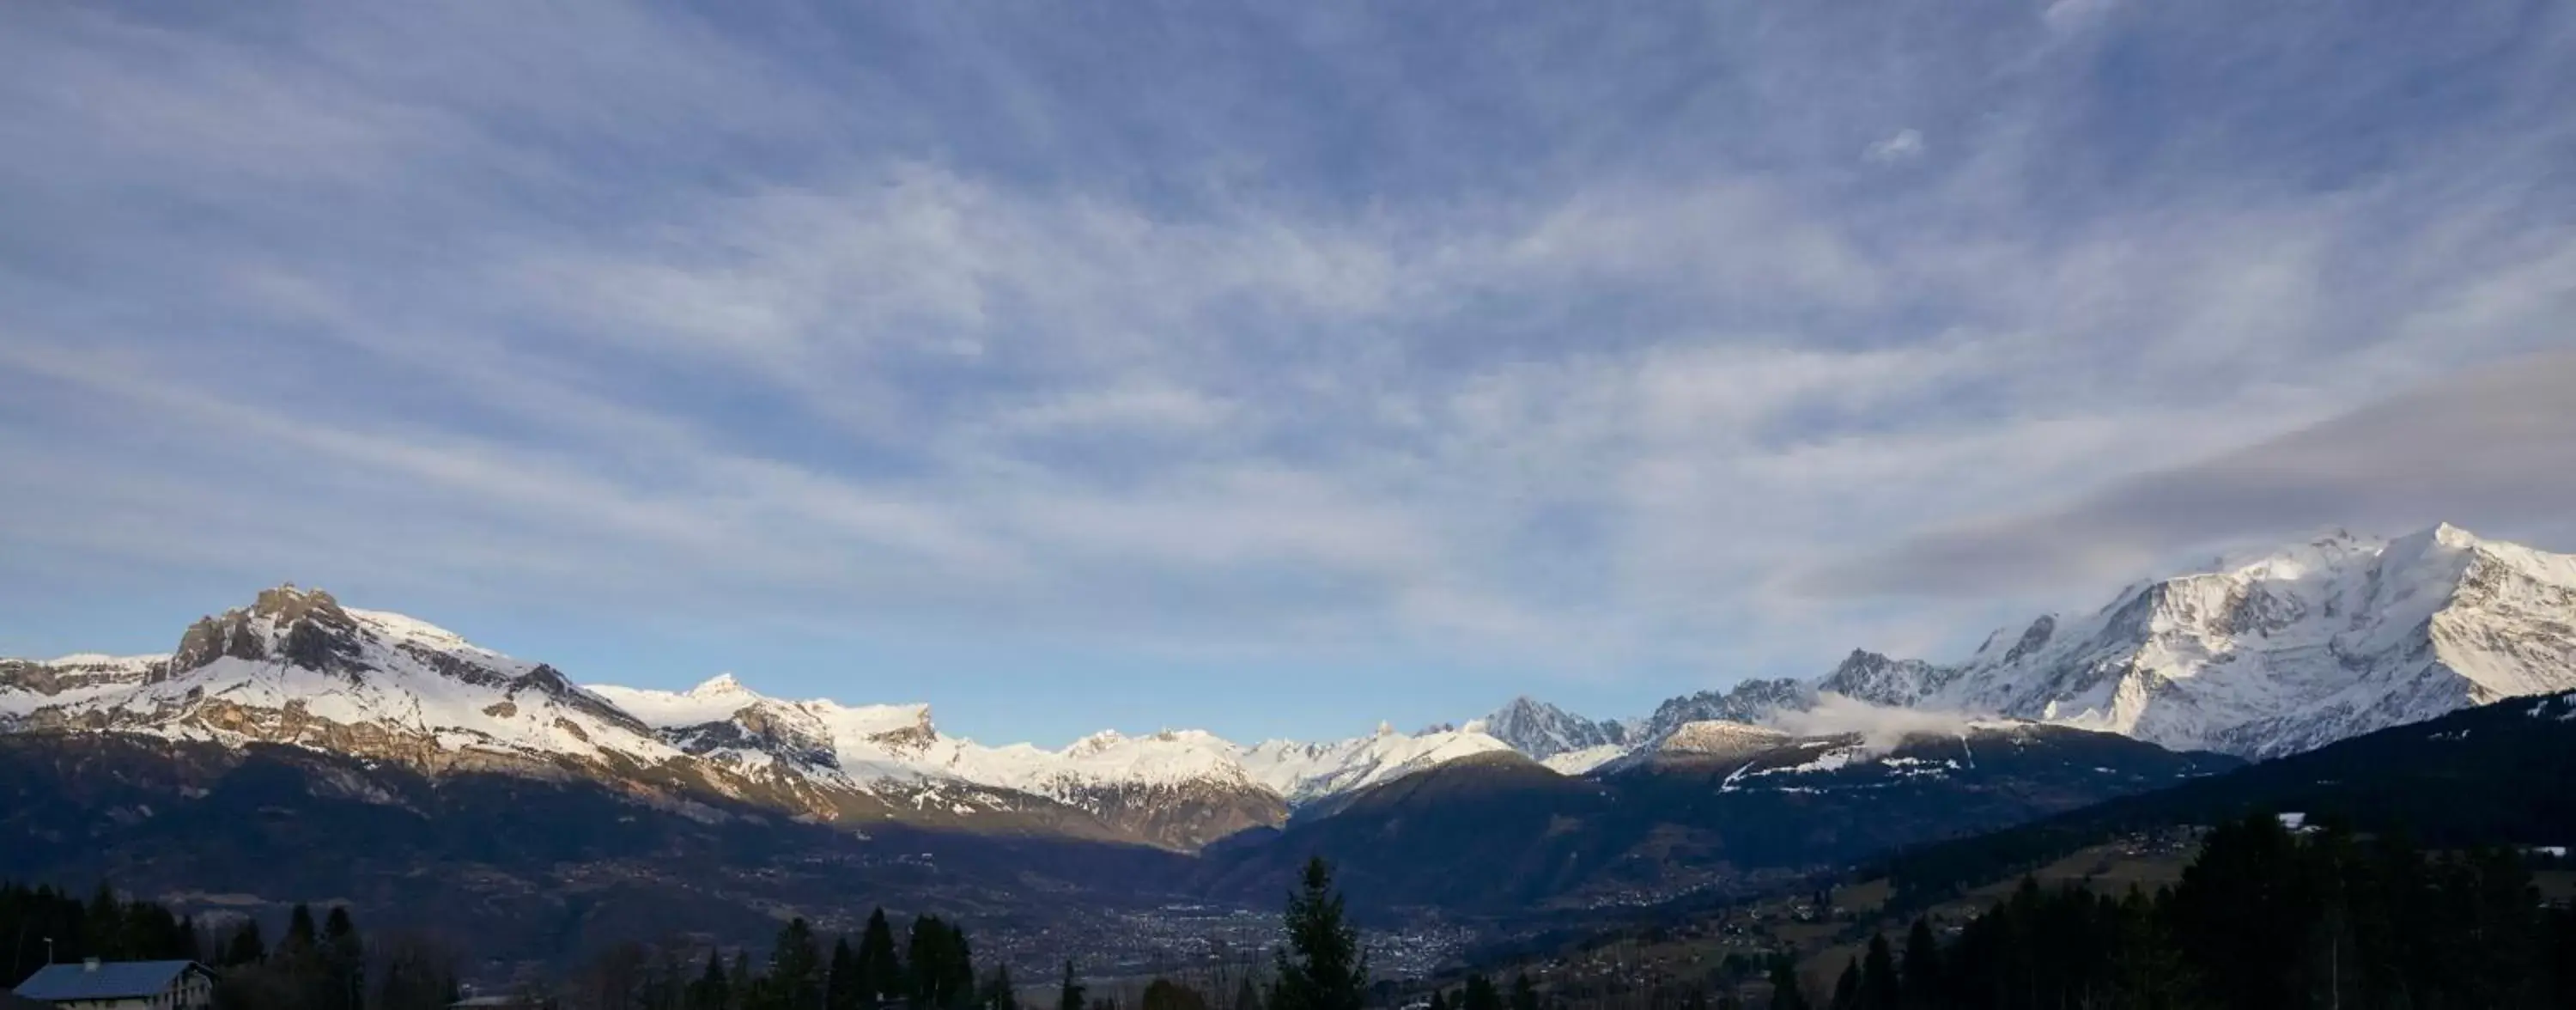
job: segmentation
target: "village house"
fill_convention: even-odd
[[[21,983],[14,992],[19,997],[47,1004],[59,1010],[212,1010],[215,975],[201,964],[186,960],[113,962],[90,959],[81,963],[48,965]]]

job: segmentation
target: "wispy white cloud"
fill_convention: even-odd
[[[2063,35],[2084,31],[2097,25],[2110,16],[2117,5],[2117,0],[2049,0],[2041,11],[2041,19],[2051,31]]]
[[[31,564],[266,580],[414,579],[561,599],[650,597],[687,610],[913,628],[1002,629],[1038,658],[1059,645],[1299,656],[1321,644],[1404,655],[1467,679],[1563,675],[1628,699],[1750,672],[1808,672],[1855,643],[1938,642],[1994,607],[2060,605],[2105,570],[2221,535],[2262,536],[2343,511],[2547,532],[2510,453],[2443,453],[2429,440],[2330,439],[2341,477],[2306,482],[2313,508],[2238,471],[2372,416],[2373,431],[2456,420],[2426,385],[2565,342],[2576,234],[2565,176],[2568,14],[2517,26],[2473,9],[2435,33],[2396,25],[2247,24],[2214,5],[2068,3],[1979,6],[1927,24],[1887,10],[1672,8],[1615,27],[1532,11],[1490,25],[1415,25],[1360,8],[1125,13],[1109,25],[919,9],[810,12],[793,21],[590,3],[524,15],[314,6],[179,25],[97,9],[47,9],[0,43],[2,141],[0,295],[0,411],[28,465],[0,468],[0,495],[43,502],[0,522],[0,541]],[[2372,507],[2361,474],[2422,463],[2446,476],[2400,506]],[[2197,486],[2210,496],[2143,526],[2118,501],[2167,501]],[[1881,598],[1965,580],[1991,597]],[[2126,75],[2103,74],[2104,47],[2126,37]],[[2040,528],[2037,562],[1998,533]],[[2407,82],[2471,79],[2439,96]]]
[[[1920,131],[1912,128],[1904,128],[1870,144],[1863,152],[1863,160],[1874,163],[1887,164],[1908,161],[1921,157],[1926,149],[1924,139]]]
[[[1781,729],[1802,736],[1860,735],[1865,749],[1884,753],[1902,745],[1908,738],[1920,736],[1957,736],[1971,731],[1975,720],[1964,714],[1925,709],[1884,707],[1830,692],[1820,694],[1815,705],[1808,710],[1780,713],[1775,720]]]

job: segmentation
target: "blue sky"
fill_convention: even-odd
[[[2203,553],[2343,526],[2395,534],[2439,520],[2563,550],[2576,538],[2576,9],[2564,3],[2025,3],[1415,4],[15,4],[0,19],[0,652],[166,651],[187,621],[288,579],[432,620],[589,680],[678,687],[727,669],[771,693],[932,702],[950,730],[1055,743],[1103,726],[1315,737],[1474,715],[1524,691],[1605,716],[1752,675],[1815,674],[1855,645],[1942,658],[2034,610],[2089,607],[2118,582]]]

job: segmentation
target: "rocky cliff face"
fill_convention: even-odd
[[[1482,730],[1525,756],[1541,762],[1567,753],[1602,747],[1624,747],[1630,743],[1629,727],[1623,723],[1588,719],[1527,696],[1520,696],[1478,722]]]

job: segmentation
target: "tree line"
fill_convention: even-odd
[[[894,1006],[918,1010],[1017,1010],[1013,983],[1005,965],[980,974],[975,968],[970,941],[964,929],[931,914],[914,918],[900,945],[887,914],[880,908],[873,911],[855,942],[846,935],[833,938],[828,949],[808,919],[792,918],[777,932],[764,959],[755,962],[748,949],[736,950],[729,960],[720,949],[708,949],[700,959],[683,943],[650,947],[635,943],[617,944],[594,957],[564,986],[563,997],[582,1010],[866,1010]]]
[[[12,986],[45,963],[44,940],[52,939],[54,960],[198,960],[219,970],[218,1003],[229,1010],[440,1010],[460,996],[456,956],[448,949],[423,937],[403,933],[370,947],[346,907],[332,907],[318,919],[309,905],[294,905],[283,934],[271,945],[255,917],[213,930],[151,902],[119,900],[105,885],[87,903],[51,889],[0,884],[0,935],[18,938],[23,970],[13,970]],[[765,959],[754,963],[748,950],[706,952],[701,961],[678,945],[619,944],[593,958],[554,995],[584,1010],[1022,1010],[1007,966],[978,973],[966,931],[933,915],[915,917],[899,947],[892,925],[880,907],[857,937],[836,936],[827,950],[808,920],[794,917],[778,931]],[[1367,959],[1326,862],[1308,862],[1282,916],[1284,938],[1265,986],[1246,973],[1222,1010],[1362,1010],[1371,993]],[[1209,996],[1168,978],[1146,986],[1138,1010],[1212,1010]],[[1089,1000],[1072,962],[1065,962],[1056,1010],[1119,1010],[1113,998]],[[1490,981],[1462,993],[1460,1010],[1506,1010]],[[1508,1010],[1534,1010],[1526,977],[1516,982]]]
[[[51,960],[194,960],[218,970],[218,1001],[229,1010],[440,1010],[459,997],[459,960],[451,949],[422,934],[395,933],[370,948],[347,907],[292,906],[283,934],[272,944],[255,917],[208,925],[149,901],[123,899],[104,883],[87,899],[53,887],[0,882],[0,940],[10,943],[2,989],[14,987]],[[873,911],[858,937],[822,938],[805,918],[790,919],[775,936],[764,959],[755,961],[747,949],[726,956],[696,943],[616,944],[588,959],[548,995],[590,1010],[1019,1010],[1007,965],[978,972],[965,929],[933,915],[917,916],[900,937],[881,907]],[[1291,942],[1266,988],[1246,971],[1221,1003],[1183,982],[1161,977],[1145,988],[1139,1010],[1357,1010],[1368,987],[1365,963],[1325,863],[1310,864],[1285,919]],[[1119,1010],[1112,996],[1088,998],[1069,961],[1057,1003],[1067,1010]]]
[[[50,887],[0,884],[0,935],[11,938],[9,987],[14,987],[50,961],[73,964],[92,957],[107,961],[186,960],[202,962],[218,970],[217,1000],[222,1006],[247,1010],[440,1010],[457,997],[457,959],[446,947],[424,936],[398,932],[370,949],[346,907],[332,907],[318,920],[309,904],[292,906],[284,933],[272,947],[255,917],[219,925],[203,924],[150,901],[121,899],[104,883],[86,901]]]
[[[151,902],[122,900],[104,884],[87,899],[52,888],[0,882],[0,936],[10,939],[8,987],[12,987],[51,960],[74,963],[92,957],[108,960],[198,960],[202,938],[194,921]]]
[[[2503,849],[2432,854],[2398,837],[2363,837],[2336,825],[2295,833],[2268,815],[2215,828],[2177,886],[2115,898],[2072,885],[2049,891],[2030,879],[1945,940],[1918,918],[1898,947],[1881,934],[1845,966],[1825,1002],[1833,1010],[1899,1010],[2091,1008],[2258,1010],[2308,1006],[2344,1009],[2576,1007],[2576,911],[2540,902],[2523,856]],[[1793,991],[1773,1005],[1806,1010],[1807,996]]]

